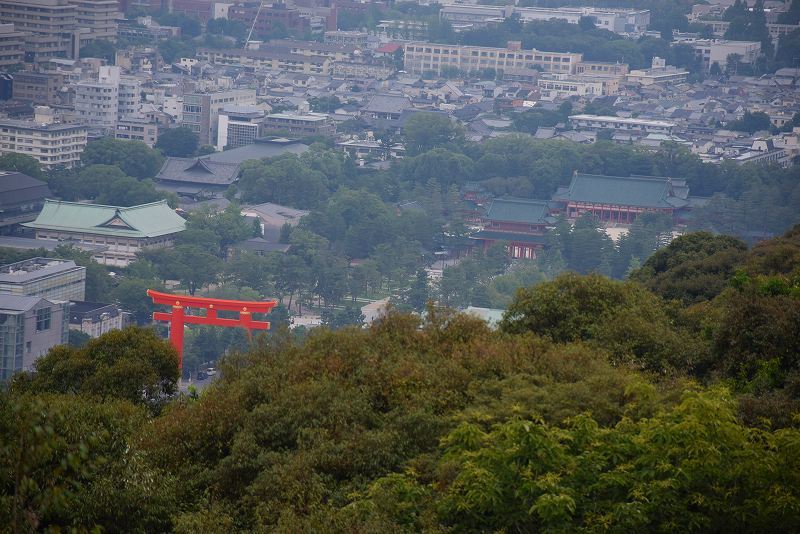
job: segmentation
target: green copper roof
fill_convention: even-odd
[[[507,198],[505,199],[494,199],[489,208],[486,218],[491,220],[498,221],[534,224],[545,224],[548,216],[548,202],[539,200],[533,200],[513,198]]]
[[[167,205],[166,200],[130,207],[122,207],[59,201],[48,199],[36,220],[24,225],[33,229],[88,233],[92,234],[142,238],[162,236],[185,230],[185,220]]]
[[[629,177],[606,176],[583,174],[577,174],[573,177],[569,189],[559,198],[570,201],[652,208],[671,208],[682,204],[681,200],[673,196],[671,185],[667,178],[644,177],[633,176]]]

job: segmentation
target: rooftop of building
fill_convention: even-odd
[[[549,213],[549,205],[548,201],[517,198],[503,198],[492,200],[487,213],[486,218],[491,220],[507,222],[537,224],[546,224]]]
[[[581,174],[576,173],[567,189],[561,190],[554,195],[554,200],[569,201],[607,205],[640,207],[645,208],[662,208],[666,209],[682,207],[688,204],[686,200],[676,195],[672,182],[669,178],[657,177],[627,176],[628,177]],[[685,181],[679,181],[675,184],[679,189],[684,189]],[[680,191],[682,197],[684,191]]]
[[[76,232],[123,237],[142,238],[165,236],[185,230],[185,220],[167,205],[166,200],[136,206],[124,207],[61,201],[47,199],[43,208],[35,221],[23,225],[27,227],[42,230]]]
[[[0,282],[21,284],[44,277],[78,269],[85,270],[85,268],[77,266],[73,260],[69,260],[50,258],[36,257],[10,264],[0,266]]]
[[[0,294],[0,314],[18,314],[21,312],[25,312],[35,307],[43,300],[50,302],[49,300],[36,296],[23,296],[4,294]]]
[[[35,199],[40,199],[51,195],[49,188],[45,182],[16,171],[0,171],[0,205],[8,205]]]

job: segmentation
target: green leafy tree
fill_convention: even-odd
[[[0,441],[0,521],[8,532],[58,531],[62,530],[89,531],[116,530],[121,525],[136,531],[165,531],[171,528],[170,511],[176,504],[176,480],[146,463],[141,451],[134,448],[141,430],[148,423],[145,410],[126,401],[114,399],[100,400],[89,396],[42,393],[35,395],[13,395],[3,392],[0,396],[0,430],[4,438]]]
[[[140,141],[132,141],[120,140],[106,137],[92,142],[88,144],[81,155],[81,161],[83,165],[88,166],[99,164],[117,166],[125,174],[139,179],[154,178],[163,164],[164,159],[158,151],[150,148]]]
[[[438,147],[456,147],[463,143],[464,137],[463,128],[451,120],[447,115],[435,113],[416,113],[409,118],[403,128],[406,149],[410,155],[416,155]]]
[[[533,287],[520,289],[504,316],[500,326],[503,331],[510,333],[534,332],[558,342],[583,341],[589,342],[608,351],[613,361],[633,363],[642,368],[659,372],[674,372],[679,369],[690,369],[703,357],[699,341],[691,338],[690,334],[674,327],[670,322],[667,308],[661,300],[635,284],[613,281],[598,275],[580,276],[573,274],[562,274],[551,282],[546,282]]]
[[[92,340],[80,348],[58,346],[36,361],[34,373],[19,375],[11,385],[14,392],[77,394],[95,395],[102,398],[122,399],[158,410],[167,397],[176,392],[178,375],[178,357],[174,348],[166,341],[159,338],[153,330],[130,327],[123,330],[114,330]]]
[[[177,128],[172,128],[160,133],[155,146],[166,156],[179,157],[189,157],[195,154],[198,149],[198,136],[188,127],[182,126]]]
[[[631,273],[630,279],[642,283],[650,290],[668,300],[676,299],[688,304],[709,300],[721,293],[727,286],[737,267],[744,262],[748,245],[738,239],[727,236],[718,236],[705,232],[697,232],[678,237],[666,247],[658,251],[647,259],[641,268]]]
[[[115,44],[107,40],[95,40],[90,43],[81,47],[80,50],[80,58],[98,58],[105,59],[110,64],[114,64],[116,57],[116,49]]]
[[[331,308],[324,309],[321,316],[322,324],[334,330],[350,326],[362,326],[365,317],[359,308],[352,306],[347,306],[341,309]]]
[[[39,163],[35,158],[26,154],[12,152],[0,155],[0,169],[8,171],[16,171],[41,180],[44,176]]]

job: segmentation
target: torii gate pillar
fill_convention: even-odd
[[[184,334],[184,325],[189,324],[202,324],[227,327],[236,327],[245,328],[251,339],[253,330],[267,330],[271,327],[269,321],[252,321],[252,313],[269,313],[277,304],[276,300],[262,301],[244,301],[169,294],[147,289],[147,295],[152,298],[154,304],[159,304],[171,306],[171,312],[153,312],[153,319],[157,321],[168,321],[170,325],[170,342],[179,354],[179,369],[182,369]],[[235,319],[219,318],[216,312],[221,311],[239,312],[239,317]],[[205,315],[189,315],[185,313],[186,308],[194,308],[207,310]]]

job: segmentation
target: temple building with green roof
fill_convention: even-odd
[[[591,212],[601,223],[626,225],[634,222],[637,217],[644,213],[662,213],[674,217],[690,206],[689,191],[685,180],[660,177],[630,176],[626,177],[583,174],[575,173],[568,188],[561,188],[552,198],[554,213],[564,213],[568,219],[574,219]]]
[[[512,258],[519,259],[535,259],[536,251],[544,248],[546,243],[545,235],[549,228],[553,226],[556,221],[550,214],[549,201],[514,198],[493,199],[483,220],[483,229],[469,237],[481,245],[484,251],[497,242],[507,243],[509,253]]]
[[[111,206],[61,201],[47,199],[36,220],[23,225],[35,230],[37,239],[94,246],[93,258],[101,264],[124,267],[136,259],[136,253],[142,250],[169,247],[174,243],[175,235],[185,229],[185,220],[167,205],[166,200],[130,207]]]

